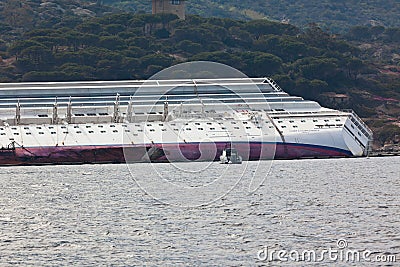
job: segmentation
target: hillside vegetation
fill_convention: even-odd
[[[238,19],[254,19],[267,18],[279,21],[287,21],[300,27],[304,27],[309,23],[318,23],[320,27],[331,30],[333,32],[343,32],[353,26],[364,25],[370,25],[374,26],[381,25],[387,27],[400,27],[400,21],[398,17],[400,13],[400,2],[397,0],[363,0],[365,1],[354,0],[267,0],[188,0],[187,5],[188,13],[193,14],[210,17],[222,17]],[[134,0],[103,0],[102,3],[138,12],[150,12],[150,1]]]

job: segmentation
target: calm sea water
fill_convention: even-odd
[[[136,183],[137,179],[150,174],[153,167],[149,164],[133,164],[128,171],[127,165],[104,165],[13,167],[0,168],[0,265],[59,266],[187,266],[236,266],[283,265],[278,261],[269,262],[260,260],[258,254],[262,248],[292,250],[321,250],[336,246],[339,239],[345,240],[350,248],[358,250],[369,250],[374,254],[396,255],[398,265],[400,261],[400,157],[387,158],[274,161],[270,172],[260,188],[254,193],[248,193],[248,178],[226,186],[233,191],[224,196],[218,197],[221,184],[191,192],[192,200],[186,195],[176,191],[176,196],[185,203],[197,204],[208,199],[208,193],[216,200],[205,206],[184,208],[166,204],[156,200],[149,195],[149,188]],[[184,175],[177,175],[179,168],[170,164],[160,164],[155,167],[164,178],[185,183],[192,188],[213,180],[222,171],[234,180],[240,175],[246,177],[247,173],[241,174],[238,165],[228,166],[212,163],[201,170]],[[259,166],[254,162],[248,165],[247,172],[252,173],[257,168],[267,174],[270,162],[262,162]],[[162,202],[175,201],[174,197],[158,195]],[[185,169],[197,169],[200,165],[186,162]],[[303,262],[290,262],[286,265],[310,265]],[[158,188],[171,188],[158,180]],[[318,264],[330,266],[334,263],[328,260]],[[335,263],[343,267],[349,263]],[[192,201],[200,198],[200,202]]]

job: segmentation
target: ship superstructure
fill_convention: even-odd
[[[367,156],[372,139],[372,132],[353,111],[340,111],[322,107],[316,102],[289,95],[269,78],[233,78],[229,79],[161,80],[139,81],[106,81],[35,83],[0,83],[0,165],[87,163],[197,161],[218,160],[224,149],[235,148],[244,160],[342,157]]]

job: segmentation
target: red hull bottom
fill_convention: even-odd
[[[309,158],[349,157],[353,155],[349,151],[328,147],[300,144],[247,143],[230,144],[228,143],[221,143],[197,144],[189,143],[187,144],[174,144],[162,145],[160,144],[124,147],[120,146],[88,146],[54,147],[15,148],[15,150],[0,151],[0,165],[33,165],[56,164],[85,164],[149,162],[198,161],[207,161],[218,160],[223,150],[231,146],[236,148],[244,160],[292,159]]]

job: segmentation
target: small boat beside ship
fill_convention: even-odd
[[[220,157],[221,164],[242,164],[242,158],[238,153],[238,151],[234,148],[227,148],[222,151],[222,155]]]

